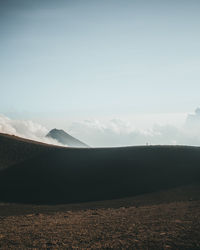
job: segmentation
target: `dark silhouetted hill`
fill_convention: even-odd
[[[79,140],[73,137],[64,131],[65,130],[52,129],[47,135],[47,137],[52,137],[50,138],[56,139],[56,140],[64,145],[66,145],[72,147],[87,147],[89,146]]]
[[[80,202],[112,199],[138,195],[185,185],[196,183],[200,181],[200,147],[178,146],[147,146],[112,148],[68,148],[52,146],[19,139],[15,137],[6,137],[1,134],[0,137],[0,169],[3,163],[3,168],[0,172],[0,200],[8,202],[35,203],[44,203],[48,204]]]
[[[30,158],[34,158],[35,156],[44,152],[48,152],[51,147],[56,147],[39,142],[26,139],[12,135],[4,134],[0,133],[0,170],[24,161]]]

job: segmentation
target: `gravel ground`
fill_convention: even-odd
[[[46,206],[44,210],[40,207],[32,213],[30,213],[30,205],[27,213],[21,214],[14,214],[14,215],[2,213],[4,205],[1,205],[0,215],[0,249],[79,249],[128,249],[186,249],[191,250],[196,249],[200,249],[200,200],[195,196],[196,200],[191,199],[183,201],[169,201],[165,204],[164,200],[159,204],[142,205],[142,198],[145,204],[145,197],[153,197],[150,193],[149,195],[139,197],[140,205],[133,205],[134,201],[129,207],[125,201],[126,206],[122,207],[122,199],[120,208],[112,204],[117,204],[117,201],[110,201],[111,205],[109,209],[109,200],[105,208],[101,207],[103,202],[99,203],[99,208],[93,204],[92,208],[79,205],[79,209],[73,209],[73,206],[54,206],[52,211],[52,206]],[[9,206],[13,208],[14,205],[6,205],[7,212],[9,212]],[[23,212],[23,205],[15,205],[21,207]],[[163,192],[163,196],[167,194],[167,192]],[[158,197],[156,193],[154,197]]]

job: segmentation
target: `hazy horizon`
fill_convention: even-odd
[[[129,117],[113,118],[96,119],[70,120],[64,117],[59,120],[54,118],[54,119],[46,121],[46,119],[40,121],[24,119],[14,119],[4,115],[0,114],[0,133],[5,133],[47,143],[61,145],[56,141],[45,137],[52,128],[62,129],[71,135],[81,140],[90,146],[95,147],[112,147],[121,146],[152,145],[183,145],[200,146],[200,110],[198,107],[193,113],[185,114],[166,114],[161,115],[159,114],[133,115],[131,120]]]

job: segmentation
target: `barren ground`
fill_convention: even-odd
[[[121,248],[144,249],[200,249],[200,185],[185,187],[123,199],[108,201],[66,205],[44,206],[12,204],[0,204],[0,245],[1,249],[66,249],[74,248],[83,249],[89,248],[95,249],[99,248],[108,249],[112,248],[117,249]]]

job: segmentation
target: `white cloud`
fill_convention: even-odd
[[[141,129],[135,128],[133,123],[124,120],[118,119],[112,119],[108,121],[90,120],[79,122],[75,122],[71,124],[70,131],[72,135],[84,141],[90,145],[99,147],[104,146],[112,146],[145,145],[146,143],[154,145],[157,144],[163,145],[162,144],[172,145],[176,144],[183,145],[193,145],[200,146],[200,109],[197,109],[193,115],[187,115],[185,122],[182,126],[177,126],[170,124],[164,124],[160,125],[156,124],[150,127],[145,129]]]
[[[166,121],[161,123],[159,120],[152,125],[146,127],[136,126],[134,119],[125,119],[113,118],[109,120],[88,119],[83,121],[74,122],[69,126],[67,126],[66,132],[69,132],[73,136],[81,140],[91,146],[98,147],[120,146],[143,145],[147,143],[152,145],[159,144],[166,144],[171,145],[175,144],[184,145],[193,145],[200,146],[200,109],[196,109],[195,114],[188,114],[183,124],[178,126],[174,125],[174,116],[173,119],[173,124]],[[0,132],[11,134],[34,140],[52,144],[58,144],[58,142],[45,136],[48,132],[47,128],[39,124],[29,120],[14,120],[0,114]]]
[[[194,128],[198,128],[199,130],[200,124],[200,108],[197,108],[194,113],[195,114],[189,114],[187,117],[185,126],[186,125],[188,127]]]
[[[25,138],[50,144],[61,145],[56,140],[49,138],[45,137],[48,132],[48,130],[43,126],[39,124],[29,120],[17,120],[11,119],[3,115],[0,115],[0,133],[11,134],[9,135],[14,135]]]

